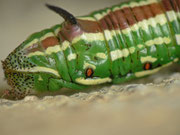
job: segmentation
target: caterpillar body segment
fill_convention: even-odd
[[[75,17],[63,9],[53,6],[47,4],[48,8],[54,11],[63,17],[66,20],[61,24],[56,25],[48,29],[35,33],[30,36],[19,46],[2,62],[5,76],[9,85],[11,85],[13,95],[25,95],[41,91],[56,91],[62,88],[83,89],[90,85],[95,85],[105,83],[120,83],[132,79],[142,77],[157,72],[162,68],[171,64],[174,62],[178,62],[180,57],[180,0],[137,0],[135,1],[125,2],[105,9],[93,12],[87,16]]]

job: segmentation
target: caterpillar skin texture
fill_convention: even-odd
[[[180,0],[141,0],[136,1],[125,2],[115,6],[94,12],[86,16],[71,18],[62,13],[61,15],[66,19],[62,24],[58,24],[48,29],[35,33],[30,36],[19,46],[2,62],[5,76],[8,83],[12,88],[11,92],[17,95],[25,95],[37,92],[50,91],[56,91],[62,88],[83,89],[91,85],[95,85],[105,83],[120,83],[132,79],[142,77],[157,72],[162,68],[180,60]]]

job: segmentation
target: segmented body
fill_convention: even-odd
[[[14,51],[7,58],[3,63],[3,66],[8,83],[12,86],[15,91],[22,93],[31,91],[33,89],[36,91],[43,91],[48,90],[53,91],[58,90],[62,87],[77,89],[81,89],[88,85],[93,85],[110,82],[114,83],[118,83],[151,74],[158,71],[163,67],[179,61],[180,51],[180,0],[141,0],[139,1],[132,1],[120,4],[115,6],[94,12],[87,16],[77,17],[78,25],[72,25],[66,22],[62,24],[56,25],[49,29],[33,34]]]

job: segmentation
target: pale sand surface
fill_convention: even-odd
[[[47,134],[58,135],[133,135],[180,135],[180,116],[180,79],[179,66],[177,65],[165,70],[155,75],[142,79],[133,81],[120,85],[106,85],[94,87],[90,89],[78,92],[79,91],[66,91],[48,94],[53,96],[42,95],[25,97],[25,99],[18,101],[13,101],[2,99],[0,99],[0,135],[49,135]],[[47,10],[43,5],[46,1],[38,0],[34,1],[30,0],[0,0],[0,39],[1,43],[0,54],[0,58],[4,59],[10,51],[11,51],[26,38],[29,34],[49,27],[63,20],[55,14]],[[120,0],[105,0],[99,1],[95,0],[87,1],[78,0],[71,2],[67,0],[54,0],[46,2],[65,7],[77,15],[82,15],[96,9],[102,8],[110,5],[117,4]],[[3,79],[3,73],[0,69],[0,74],[1,84],[0,91],[4,90],[7,86]]]
[[[154,76],[154,80],[153,83],[148,83],[138,84],[139,82],[135,83],[120,85],[103,86],[96,90],[89,92],[80,92],[69,96],[61,95],[40,97],[32,96],[27,96],[24,100],[16,101],[11,101],[3,99],[0,100],[0,133],[3,135],[10,135],[14,134],[19,135],[46,135],[51,134],[56,135],[93,135],[91,134],[100,135],[142,135],[180,135],[180,116],[179,118],[180,110],[180,73],[172,73],[161,77]]]

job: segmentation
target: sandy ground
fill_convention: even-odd
[[[47,95],[29,96],[22,100],[16,101],[12,101],[4,99],[0,99],[0,135],[44,135],[48,134],[75,135],[120,135],[118,134],[127,135],[162,135],[179,135],[180,133],[179,124],[180,126],[180,120],[179,116],[180,112],[180,79],[179,66],[175,65],[165,70],[164,70],[159,73],[149,77],[129,82],[125,84],[117,85],[103,85],[91,88],[87,90],[79,91],[72,91],[68,90],[55,93],[45,93]],[[0,59],[4,59],[7,55],[31,33],[47,28],[63,20],[55,14],[47,10],[44,6],[45,2],[61,6],[66,8],[77,16],[88,13],[93,10],[116,4],[120,2],[120,0],[93,0],[89,1],[79,0],[74,1],[56,0],[35,0],[0,0],[0,38],[1,44],[0,55]],[[0,69],[0,92],[8,87],[3,79],[3,73]]]
[[[64,135],[120,135],[118,134],[131,135],[180,135],[180,130],[179,128],[180,120],[179,116],[180,112],[180,104],[179,106],[180,98],[180,73],[164,73],[164,72],[153,76],[128,83],[129,84],[115,85],[101,86],[95,89],[92,88],[90,91],[79,92],[68,96],[64,95],[48,96],[36,97],[38,96],[29,96],[22,100],[17,101],[13,101],[2,99],[0,99],[0,134],[5,135],[9,135],[13,134],[20,135],[46,135],[50,134],[57,135],[61,134]]]

